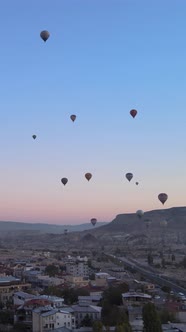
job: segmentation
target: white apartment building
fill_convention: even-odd
[[[88,277],[90,273],[90,269],[88,265],[87,259],[86,257],[84,258],[77,257],[77,259],[75,261],[69,260],[70,261],[66,263],[66,270],[67,274],[69,274],[73,276],[77,276]]]
[[[51,331],[58,328],[65,327],[69,328],[70,329],[74,329],[75,327],[75,316],[71,312],[59,309],[54,309],[51,307],[45,308],[47,307],[42,307],[44,308],[40,308],[33,310],[32,320],[33,332],[46,332]]]

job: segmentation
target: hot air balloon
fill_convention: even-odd
[[[32,135],[32,138],[35,140],[37,136],[36,135]]]
[[[134,183],[137,185],[140,183],[138,182]]]
[[[133,174],[131,173],[126,173],[126,175],[125,175],[129,182],[130,182],[133,177]]]
[[[92,218],[91,221],[92,225],[95,226],[97,222],[97,219],[96,218]]]
[[[62,178],[61,181],[63,185],[66,185],[68,181],[68,179],[66,178]]]
[[[134,119],[137,114],[137,110],[133,109],[130,111],[130,114]]]
[[[71,115],[70,117],[73,122],[76,120],[76,115]]]
[[[92,178],[92,174],[91,173],[87,173],[86,172],[85,177],[88,181]]]
[[[164,205],[164,204],[168,198],[168,195],[165,193],[160,193],[158,196],[158,198],[163,205]]]
[[[45,43],[50,36],[50,33],[46,30],[42,30],[44,31],[41,31],[40,36]]]
[[[144,214],[143,210],[137,210],[136,213],[139,218],[143,218],[142,217]]]

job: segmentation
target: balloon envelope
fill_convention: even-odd
[[[130,111],[131,116],[134,118],[137,114],[137,110],[133,109]]]
[[[68,181],[68,179],[66,178],[62,178],[61,181],[63,185],[66,185]]]
[[[87,173],[86,172],[85,177],[88,181],[92,178],[92,174],[91,173]]]
[[[73,122],[76,120],[76,115],[71,115],[70,117]]]
[[[140,184],[138,183],[140,182],[136,182],[136,185]]]
[[[133,177],[133,174],[131,173],[126,173],[126,178],[128,179],[129,183]]]
[[[32,138],[35,139],[36,139],[37,136],[36,135],[32,135]]]
[[[139,218],[143,218],[142,217],[144,214],[143,210],[137,210],[136,213]]]
[[[45,43],[50,36],[50,33],[46,30],[42,30],[44,31],[41,31],[40,36]]]
[[[97,219],[96,218],[92,218],[91,221],[92,225],[95,226],[97,222]]]
[[[167,200],[168,199],[168,195],[165,193],[160,193],[158,196],[158,198],[163,205],[164,205],[164,204]]]

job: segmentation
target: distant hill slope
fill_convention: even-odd
[[[121,234],[142,233],[146,228],[145,219],[149,219],[151,223],[150,226],[151,231],[153,230],[155,233],[160,231],[160,222],[167,219],[167,224],[166,231],[169,232],[178,232],[176,231],[182,232],[186,237],[186,207],[172,207],[174,208],[155,210],[145,212],[141,220],[135,213],[131,213],[121,214],[117,215],[115,219],[109,223],[102,226],[97,229],[92,229],[91,233],[96,236],[108,235]],[[154,235],[151,233],[152,237]]]
[[[64,233],[65,228],[66,229],[70,232],[80,232],[86,230],[91,230],[93,227],[91,223],[88,223],[76,225],[52,225],[54,224],[30,223],[17,222],[9,221],[0,221],[0,234],[8,232],[14,232],[27,231],[43,233],[47,233],[60,234]],[[101,226],[106,224],[106,222],[97,222],[96,226],[93,228],[97,228]]]
[[[120,243],[126,243],[129,241],[139,241],[143,242],[143,238],[149,237],[153,240],[160,239],[163,233],[166,232],[166,241],[173,243],[179,242],[186,243],[186,207],[172,207],[174,208],[154,210],[145,212],[143,217],[139,219],[136,213],[124,214],[119,214],[111,223],[97,223],[95,228],[90,224],[70,225],[31,224],[12,222],[0,222],[0,233],[1,243],[4,247],[21,248],[47,248],[61,250],[65,248],[77,248],[82,249],[89,248],[100,248],[104,245],[117,245]],[[168,223],[166,229],[160,226],[160,222],[166,219]],[[151,221],[147,236],[147,230],[145,222],[145,218]],[[68,234],[64,235],[64,229],[68,229]]]
[[[145,219],[149,219],[151,222],[150,228],[155,230],[160,228],[160,221],[167,219],[167,230],[178,231],[182,231],[186,234],[186,207],[171,207],[173,208],[154,210],[145,212],[140,220],[136,214],[137,213],[121,214],[117,215],[115,219],[111,222],[91,231],[92,234],[96,233],[98,235],[102,233],[126,233],[141,232],[145,227]]]

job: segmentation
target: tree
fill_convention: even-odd
[[[92,318],[88,316],[90,315],[86,314],[81,323],[81,326],[84,327],[91,327],[93,323]]]
[[[186,267],[186,255],[183,259],[182,264],[185,269]]]
[[[10,331],[14,332],[26,332],[27,330],[27,325],[23,323],[17,322],[18,323],[14,324],[14,326],[13,330]]]
[[[171,259],[173,263],[176,259],[174,254],[172,254]]]
[[[102,304],[102,312],[101,310],[102,321],[105,326],[116,326],[117,324],[128,323],[128,316],[125,310],[120,308],[116,305],[111,305],[108,301],[104,300]]]
[[[0,311],[0,323],[3,324],[13,324],[14,318],[14,312],[9,310],[4,310]]]
[[[117,325],[115,329],[115,332],[132,332],[132,330],[129,324],[125,323],[119,325]]]
[[[70,305],[78,301],[78,297],[77,292],[73,289],[69,288],[65,288],[62,293],[64,300],[65,304]]]
[[[170,293],[171,292],[171,288],[168,286],[163,286],[162,285],[161,290],[166,293]]]
[[[92,261],[89,259],[88,258],[87,264],[89,268],[92,268]]]
[[[63,297],[63,291],[57,287],[55,286],[48,286],[43,293],[45,295],[51,295],[61,297]]]
[[[92,273],[89,277],[90,280],[95,280],[95,273]]]
[[[129,289],[128,285],[125,283],[123,283],[117,286],[111,286],[103,292],[103,300],[109,301],[108,302],[112,305],[121,305],[122,303],[122,293],[124,293],[128,291]]]
[[[147,258],[149,266],[150,265],[154,264],[153,263],[153,257],[151,253],[149,253]]]
[[[69,305],[74,303],[78,301],[78,296],[89,296],[90,294],[90,292],[85,288],[79,288],[75,289],[71,288],[65,288],[65,289],[61,291],[61,295],[64,299],[65,304],[67,304]]]
[[[101,321],[94,321],[93,324],[92,328],[93,326],[93,332],[103,332],[103,325]]]
[[[59,271],[58,267],[53,264],[49,265],[45,268],[45,273],[51,277],[56,275]]]
[[[165,263],[166,265],[165,259],[163,257],[161,261],[162,268],[165,268],[166,267]]]
[[[167,309],[163,309],[159,314],[160,318],[162,324],[165,324],[169,322],[175,322],[176,320],[176,319],[173,313],[169,312]]]
[[[143,331],[146,332],[162,332],[162,329],[160,320],[156,310],[154,304],[150,303],[146,303],[148,304],[145,304],[142,311],[143,319],[143,324],[144,326]]]

